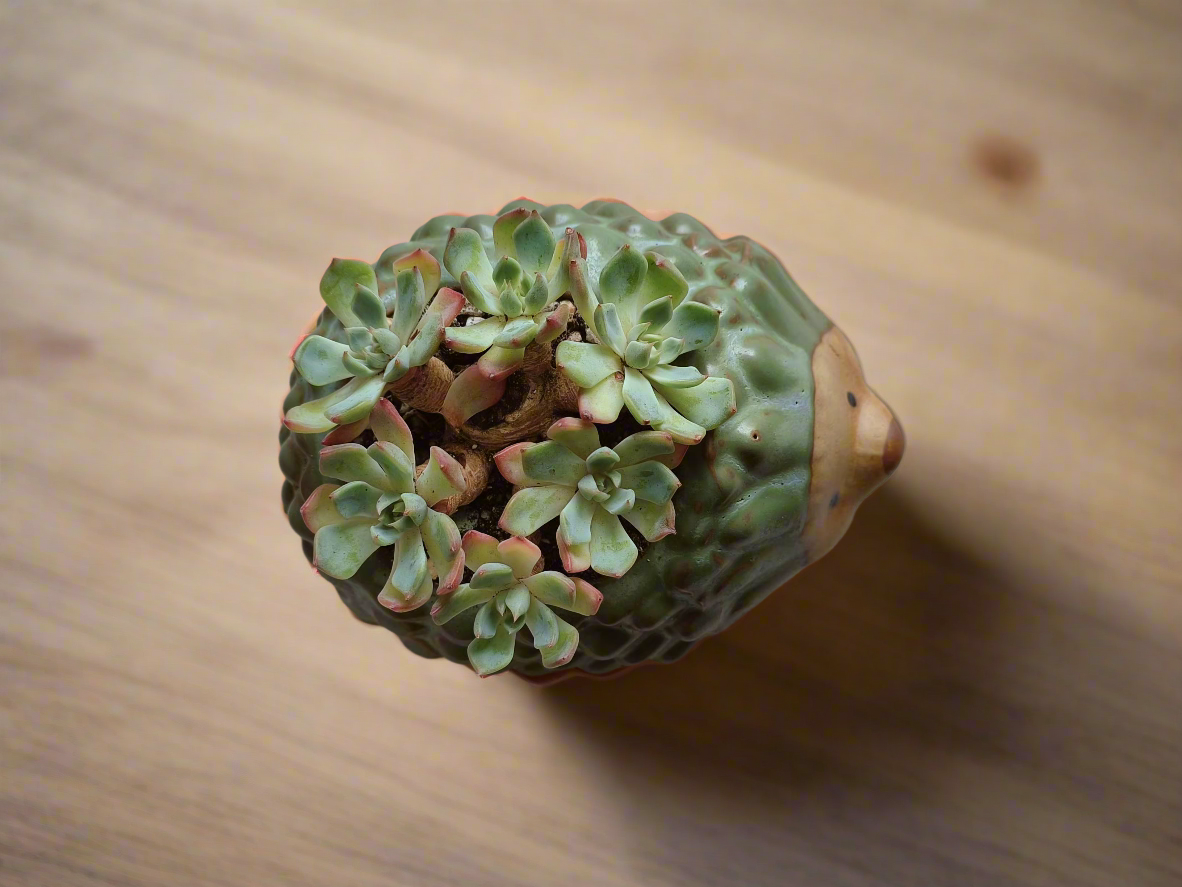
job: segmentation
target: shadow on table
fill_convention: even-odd
[[[940,791],[940,768],[953,756],[992,754],[1012,719],[988,691],[1014,620],[1015,596],[985,562],[921,517],[897,488],[888,486],[864,505],[838,549],[796,577],[722,635],[708,640],[679,663],[646,667],[613,681],[572,680],[545,691],[540,703],[591,760],[599,760],[604,781],[616,781],[630,834],[644,845],[637,856],[682,870],[688,880],[729,883],[816,883],[803,871],[790,881],[773,877],[777,865],[796,866],[828,856],[854,861],[888,850],[893,840],[885,833],[900,826],[887,813],[904,798]],[[869,812],[854,841],[831,822],[871,806],[883,814],[880,826]],[[897,874],[915,878],[914,866]]]

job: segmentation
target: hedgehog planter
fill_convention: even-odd
[[[417,654],[467,663],[481,676],[507,670],[541,682],[575,674],[606,675],[647,661],[675,661],[705,636],[720,632],[841,538],[858,504],[898,466],[905,444],[900,424],[866,384],[854,348],[802,292],[775,257],[745,236],[722,240],[684,213],[653,221],[620,202],[546,206],[519,199],[494,216],[437,216],[373,263],[335,259],[320,282],[325,308],[310,334],[297,345],[280,441],[284,507],[308,557],[360,621],[387,627]]]

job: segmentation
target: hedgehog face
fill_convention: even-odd
[[[845,533],[859,504],[892,474],[902,459],[905,443],[904,431],[890,408],[867,386],[857,354],[846,336],[834,326],[822,338],[813,353],[812,364],[815,385],[813,449],[807,518],[803,538],[811,562],[829,552]]]

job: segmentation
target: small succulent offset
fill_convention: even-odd
[[[466,610],[479,606],[473,625],[475,639],[467,646],[469,661],[478,675],[487,676],[503,669],[513,661],[516,634],[526,626],[546,668],[556,668],[570,661],[578,647],[579,635],[576,629],[555,614],[551,608],[555,607],[583,615],[595,615],[602,601],[602,594],[585,580],[569,577],[555,571],[533,572],[542,556],[540,549],[527,539],[515,537],[498,542],[492,536],[473,530],[463,534],[462,545],[465,562],[473,574],[468,582],[451,591],[441,591],[430,613],[435,623],[442,625]]]
[[[671,498],[681,485],[668,464],[678,451],[673,439],[667,432],[645,431],[632,434],[611,448],[601,445],[596,425],[585,420],[566,418],[555,422],[547,431],[548,442],[512,444],[495,456],[496,465],[506,480],[518,487],[500,518],[500,528],[519,537],[531,534],[556,517],[560,518],[556,539],[564,567],[569,574],[590,569],[609,577],[621,577],[634,565],[639,551],[621,523],[622,516],[651,543],[675,532],[675,511]]]
[[[693,367],[674,364],[677,357],[712,344],[719,330],[719,311],[702,303],[685,301],[689,286],[675,266],[654,252],[640,253],[627,243],[605,264],[599,278],[598,297],[586,280],[584,264],[576,263],[569,270],[571,293],[579,313],[591,328],[600,343],[565,341],[556,349],[556,364],[580,389],[579,414],[599,424],[614,422],[625,404],[636,421],[669,434],[679,443],[694,444],[736,412],[734,385],[728,378],[704,375]]]
[[[351,380],[327,396],[290,408],[284,421],[291,430],[307,433],[319,432],[363,420],[380,398],[387,384],[398,381],[411,370],[426,364],[438,349],[446,329],[463,307],[463,295],[451,289],[438,289],[441,276],[438,262],[428,253],[420,250],[394,263],[395,287],[383,297],[378,295],[378,286],[373,267],[361,261],[334,259],[320,282],[322,299],[344,327],[348,344],[317,334],[305,337],[291,354],[300,375],[314,386],[327,385],[347,379]]]
[[[367,448],[353,442],[323,447],[320,452],[320,473],[346,483],[321,485],[314,490],[301,509],[304,521],[313,533],[314,567],[336,579],[349,579],[379,547],[394,545],[393,566],[377,601],[400,613],[421,607],[431,597],[434,575],[438,580],[441,595],[456,588],[463,573],[464,559],[460,534],[453,520],[433,507],[466,488],[460,464],[444,450],[432,446],[429,459],[416,478],[413,442],[408,426],[391,403],[383,398],[370,415],[369,427],[378,440]]]
[[[522,365],[526,347],[535,341],[543,345],[559,336],[566,328],[575,310],[572,303],[556,301],[569,290],[569,265],[584,255],[580,237],[569,228],[563,241],[557,241],[551,229],[537,212],[518,209],[500,216],[493,225],[494,248],[499,257],[495,266],[490,261],[479,233],[469,228],[452,229],[442,256],[445,268],[459,281],[462,291],[474,308],[486,316],[469,325],[447,328],[443,340],[450,350],[482,356],[455,379],[444,402],[443,415],[454,426],[462,425],[473,415],[497,403],[503,395],[507,377]]]

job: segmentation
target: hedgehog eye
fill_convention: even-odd
[[[855,396],[852,392],[847,391],[847,398],[848,402],[851,407],[857,407],[857,400]]]

